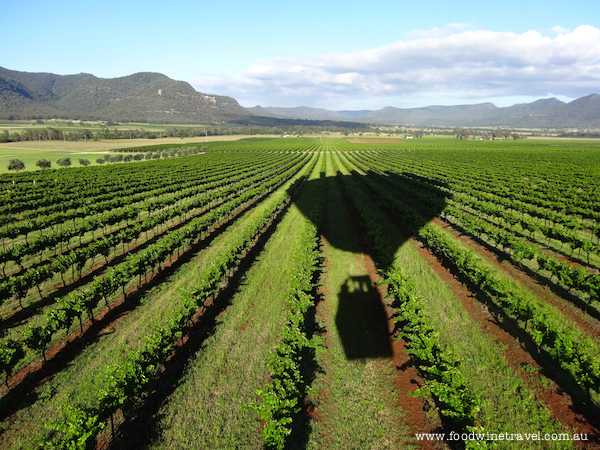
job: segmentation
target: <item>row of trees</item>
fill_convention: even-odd
[[[24,170],[26,168],[25,164],[22,160],[18,159],[11,159],[9,162],[7,167],[9,171],[15,171],[17,174],[20,170]],[[50,168],[52,163],[46,159],[41,159],[36,162],[36,166],[43,170]],[[72,165],[71,158],[67,157],[65,158],[60,158],[55,162],[61,167],[68,167]],[[90,164],[89,159],[79,158],[79,165],[86,166]]]
[[[198,153],[198,147],[190,147],[186,148],[174,148],[160,152],[153,152],[129,154],[118,154],[112,155],[106,154],[95,159],[95,164],[114,163],[138,161],[156,159],[164,159],[178,157],[189,156]],[[13,171],[18,172],[25,169],[25,163],[19,159],[11,159],[7,167],[9,171]],[[57,165],[64,168],[72,166],[72,161],[70,157],[58,158],[56,162]],[[43,170],[51,168],[52,162],[46,159],[37,160],[35,166]],[[90,160],[86,158],[78,158],[79,166],[87,166],[91,164]],[[203,145],[202,150],[204,153],[209,148]]]
[[[473,139],[475,139],[479,136],[482,140],[499,139],[507,139],[511,137],[516,140],[522,137],[518,134],[513,132],[509,129],[497,129],[490,132],[486,131],[479,133],[474,132],[468,129],[455,127],[452,131],[454,136],[458,139],[465,140],[472,136]]]
[[[136,129],[111,129],[107,126],[103,126],[100,130],[93,132],[88,129],[69,131],[64,131],[49,127],[44,129],[36,128],[9,133],[8,129],[0,133],[0,142],[11,142],[45,140],[62,140],[66,141],[93,140],[137,139],[154,139],[180,137],[178,138],[209,136],[234,135],[256,135],[260,134],[271,135],[290,135],[299,136],[323,132],[324,126],[311,126],[300,125],[287,127],[277,126],[214,127],[210,128],[187,127],[179,128],[171,126],[159,131],[140,128]],[[479,132],[463,128],[454,127],[452,133],[457,139],[480,138],[485,140],[506,138],[521,139],[520,135],[508,129],[499,129]],[[379,127],[374,130],[370,129],[368,125],[361,125],[361,129],[326,126],[326,130],[330,132],[340,132],[346,136],[352,133],[374,131],[377,136],[383,132]],[[425,133],[424,129],[410,130],[402,128],[397,128],[385,131],[389,136],[393,134],[416,137],[422,137]],[[441,129],[429,131],[436,134],[445,134],[449,132]]]
[[[14,170],[17,174],[21,170],[25,169],[25,164],[22,160],[18,159],[11,159],[7,167],[10,172]],[[37,161],[35,165],[39,168],[43,170],[51,168],[52,162],[46,159],[42,159]],[[73,164],[70,157],[62,157],[64,158],[59,158],[56,162],[57,165],[61,167],[69,167]],[[79,158],[79,164],[82,166],[86,166],[90,164],[89,160],[85,158]],[[97,158],[96,163],[99,159],[103,158]]]
[[[51,128],[42,129],[38,128],[29,129],[20,131],[15,131],[10,134],[8,130],[4,130],[0,135],[0,143],[28,141],[55,140],[74,141],[94,139],[95,135],[90,130],[86,129],[79,131],[63,131]]]

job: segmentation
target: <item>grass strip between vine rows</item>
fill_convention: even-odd
[[[30,289],[37,287],[39,291],[41,283],[51,278],[57,273],[63,274],[72,266],[76,265],[80,272],[88,260],[100,255],[106,256],[112,246],[138,239],[141,234],[178,216],[182,216],[187,221],[186,215],[192,210],[205,207],[215,202],[224,201],[229,196],[238,194],[242,188],[247,189],[258,185],[265,180],[282,173],[298,162],[291,161],[271,172],[262,172],[244,180],[243,175],[218,184],[229,183],[230,185],[220,190],[164,211],[153,217],[148,217],[131,228],[124,229],[115,235],[98,239],[86,247],[80,247],[60,255],[44,265],[29,268],[19,275],[11,276],[0,283],[0,303],[12,296],[18,298],[20,303]],[[118,216],[117,220],[127,219],[137,217],[139,211],[134,208],[128,208],[123,217]],[[231,184],[238,180],[238,184]]]
[[[369,181],[368,177],[362,177],[367,185],[388,204],[425,243],[433,252],[445,258],[454,266],[496,305],[510,317],[516,318],[519,325],[538,347],[544,350],[559,363],[562,368],[570,372],[578,384],[587,390],[589,396],[592,388],[596,393],[600,392],[600,350],[595,342],[573,324],[560,319],[560,314],[551,306],[538,301],[533,295],[518,288],[515,284],[504,281],[498,270],[483,265],[481,260],[475,256],[473,251],[466,249],[433,224],[428,224],[415,210],[393,196],[379,185]]]
[[[84,449],[93,442],[98,434],[117,410],[130,411],[138,405],[150,380],[155,376],[158,369],[172,351],[176,342],[193,316],[203,305],[206,300],[219,292],[223,280],[228,272],[235,267],[243,256],[256,241],[262,232],[285,207],[289,202],[291,194],[304,178],[298,177],[287,192],[274,202],[259,216],[254,217],[236,237],[230,248],[211,261],[211,266],[200,285],[191,292],[182,292],[180,309],[168,320],[169,326],[156,330],[153,335],[143,337],[144,344],[141,349],[131,354],[128,360],[123,363],[106,367],[104,387],[98,394],[97,400],[94,404],[82,406],[67,406],[64,410],[63,420],[57,423],[47,424],[47,428],[56,432],[52,439],[45,443],[49,449]]]
[[[317,336],[308,339],[305,321],[308,310],[315,305],[314,290],[314,279],[319,270],[320,260],[318,227],[323,209],[323,182],[321,177],[317,191],[313,193],[310,209],[303,220],[301,235],[301,250],[294,256],[295,264],[294,274],[291,279],[292,291],[285,296],[288,309],[285,324],[281,327],[282,336],[269,358],[268,367],[271,373],[271,383],[257,392],[262,397],[263,403],[258,409],[261,418],[264,422],[263,433],[263,448],[282,450],[286,444],[286,438],[291,434],[293,418],[301,411],[301,402],[306,396],[310,388],[302,374],[301,366],[304,352],[309,348],[315,348],[318,344]]]
[[[441,345],[430,320],[424,312],[422,303],[416,295],[413,282],[403,274],[401,268],[394,263],[394,250],[383,233],[380,225],[370,213],[369,201],[348,176],[341,177],[346,192],[367,228],[367,233],[380,261],[387,267],[384,271],[382,284],[388,284],[388,293],[394,300],[395,320],[400,330],[398,339],[404,338],[409,344],[408,352],[416,358],[420,374],[427,380],[427,384],[417,391],[417,395],[425,395],[431,393],[440,407],[440,414],[449,419],[464,431],[482,433],[483,429],[478,423],[477,416],[480,409],[479,402],[466,387],[464,375],[460,372],[460,361],[455,360]],[[467,448],[488,448],[484,441],[466,441]],[[358,176],[355,171],[353,176]]]
[[[245,203],[277,187],[294,175],[304,162],[300,162],[265,184],[250,190],[203,216],[192,220],[184,227],[167,235],[138,254],[134,255],[118,266],[109,270],[104,276],[98,278],[91,283],[86,291],[72,291],[68,297],[59,301],[61,307],[49,311],[46,317],[46,323],[29,327],[19,341],[8,337],[0,343],[0,369],[5,375],[5,384],[19,362],[25,357],[24,346],[40,352],[44,358],[46,349],[50,343],[54,334],[63,328],[68,332],[74,319],[78,317],[81,329],[83,315],[86,311],[92,321],[94,316],[93,311],[103,298],[106,302],[108,297],[120,288],[124,291],[126,284],[136,276],[140,277],[161,264],[189,241],[194,239]]]

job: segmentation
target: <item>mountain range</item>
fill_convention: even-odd
[[[65,75],[57,75],[49,73],[33,73],[13,71],[0,67],[0,119],[63,118],[89,120],[110,120],[122,122],[166,123],[189,124],[214,124],[247,116],[248,112],[231,97],[199,93],[187,82],[173,80],[159,73],[142,72],[119,78],[107,79],[99,78],[89,74]]]
[[[364,123],[396,125],[460,127],[483,127],[492,126],[516,128],[600,128],[600,94],[591,94],[568,103],[552,98],[539,100],[529,103],[518,104],[508,107],[496,107],[492,102],[469,105],[445,106],[431,106],[416,108],[401,108],[387,107],[374,111],[333,111],[322,109],[303,107],[287,108],[258,106],[246,109],[255,114],[301,119],[342,120],[350,120]]]
[[[375,111],[329,110],[302,106],[293,108],[263,107],[244,108],[232,97],[197,92],[188,82],[173,80],[159,73],[143,72],[119,78],[103,79],[90,74],[62,75],[13,71],[0,67],[0,119],[45,119],[56,118],[129,122],[187,124],[254,123],[269,123],[268,118],[275,124],[282,125],[287,123],[297,125],[299,119],[309,121],[312,126],[318,121],[335,121],[336,125],[347,123],[349,127],[356,128],[356,123],[396,125],[462,127],[494,126],[516,128],[600,128],[600,95],[592,94],[567,103],[551,98],[505,107],[497,107],[491,103],[468,105],[404,108],[386,107]]]

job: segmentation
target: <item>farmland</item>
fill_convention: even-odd
[[[149,448],[447,449],[464,448],[534,449],[600,448],[600,144],[596,141],[463,141],[431,138],[369,142],[317,138],[210,141],[204,154],[177,158],[0,175],[0,314],[2,334],[0,341],[0,448]]]
[[[83,158],[88,159],[91,165],[96,165],[96,159],[105,155],[116,149],[147,146],[158,141],[145,139],[126,139],[122,140],[102,140],[96,141],[90,140],[68,141],[64,142],[47,140],[0,143],[0,173],[9,173],[8,164],[11,159],[21,159],[25,165],[25,170],[41,170],[34,164],[41,159],[46,159],[52,162],[52,167],[57,168],[56,161],[60,158],[71,158],[74,166],[79,166],[78,159]],[[246,136],[217,136],[186,138],[164,138],[159,141],[163,145],[169,144],[175,147],[197,145],[199,149],[206,142],[241,139]]]

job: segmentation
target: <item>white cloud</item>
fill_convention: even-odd
[[[555,26],[549,29],[551,31],[556,34],[564,34],[570,31],[570,30],[564,28],[559,26]]]
[[[435,27],[431,29],[427,30],[420,30],[416,29],[409,32],[408,35],[409,38],[423,39],[424,38],[440,38],[445,37],[449,35],[458,33],[464,31],[468,29],[474,29],[473,23],[467,22],[465,23],[452,23],[445,26],[441,28]]]
[[[600,30],[584,24],[571,32],[556,26],[552,30],[559,34],[553,38],[542,36],[537,30],[520,34],[469,29],[470,24],[451,24],[444,28],[410,33],[414,39],[401,41],[379,48],[342,53],[319,54],[308,57],[273,57],[259,61],[235,77],[215,77],[192,83],[201,91],[233,96],[245,105],[257,104],[283,106],[305,105],[327,107],[353,103],[393,106],[388,99],[432,98],[451,95],[457,100],[464,100],[522,96],[541,97],[551,93],[572,98],[600,91]]]

